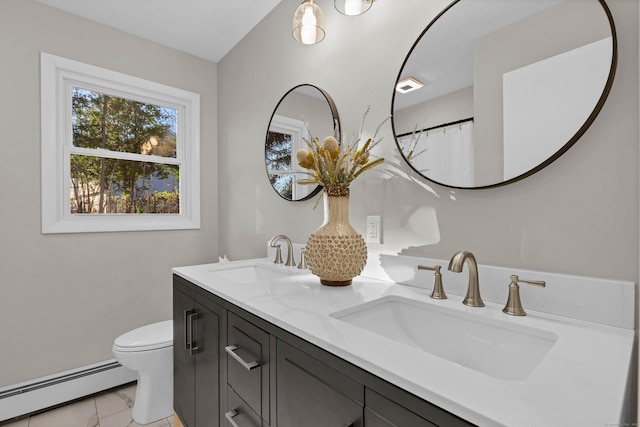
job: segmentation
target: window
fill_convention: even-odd
[[[42,233],[54,233],[186,229],[199,228],[199,95],[175,88],[59,57],[41,53]]]
[[[311,185],[301,185],[296,182],[300,179],[308,177],[306,172],[292,169],[298,162],[292,162],[295,158],[296,152],[301,148],[307,148],[304,140],[309,138],[307,129],[303,121],[275,114],[273,115],[267,135],[266,146],[266,158],[267,172],[272,186],[282,197],[288,200],[300,200],[309,196],[315,187]]]

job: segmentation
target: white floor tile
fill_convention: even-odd
[[[131,415],[135,397],[136,383],[115,390],[102,393],[40,414],[4,425],[1,427],[140,427],[142,426],[134,421]],[[148,424],[142,427],[174,427],[173,416]]]
[[[128,409],[132,409],[135,397],[136,385],[132,383],[132,385],[112,391],[102,393],[95,396],[95,402],[99,419],[101,419]]]
[[[29,421],[29,427],[99,427],[97,412],[95,403],[93,398],[90,398],[54,409],[38,415],[32,416]]]
[[[135,422],[132,418],[130,410],[126,410],[112,415],[105,418],[100,418],[100,427],[137,427],[142,426]],[[144,425],[144,427],[169,427],[168,420],[163,419],[156,422]]]

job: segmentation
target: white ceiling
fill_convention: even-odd
[[[92,0],[36,0],[50,6],[115,28],[197,56],[217,63],[229,51],[282,0]]]

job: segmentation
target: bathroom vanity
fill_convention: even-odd
[[[428,290],[360,276],[348,288],[327,288],[306,270],[274,265],[271,261],[263,259],[174,268],[174,407],[185,427],[208,426],[470,426],[549,426],[618,424],[624,420],[633,338],[633,330],[528,310],[528,317],[505,316],[501,305],[487,301],[482,309],[463,306],[459,296],[450,293],[448,300],[431,300]]]

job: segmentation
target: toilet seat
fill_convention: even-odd
[[[155,350],[173,346],[173,320],[167,320],[138,328],[119,336],[115,341],[113,347],[113,351],[126,352],[133,352]]]

